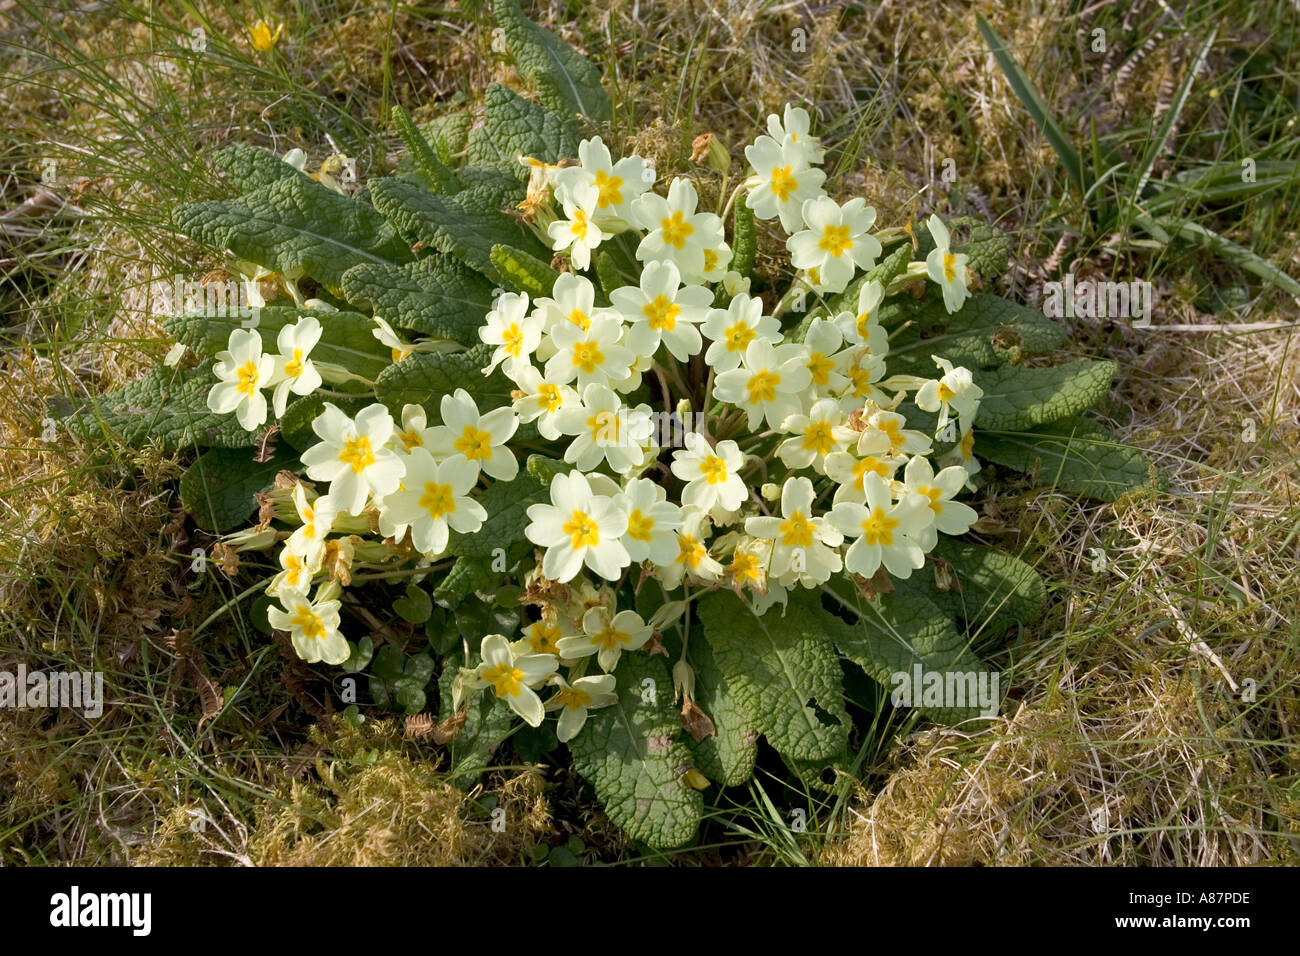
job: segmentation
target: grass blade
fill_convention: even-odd
[[[1006,45],[982,16],[977,16],[977,25],[1009,83],[1019,99],[1061,160],[1069,176],[1081,195],[1087,194],[1088,188],[1085,179],[1085,169],[1081,156],[1049,110],[1041,95],[1028,76],[1009,51]]]

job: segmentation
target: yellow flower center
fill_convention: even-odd
[[[864,490],[864,477],[866,473],[872,472],[883,478],[888,479],[890,471],[888,464],[873,456],[869,456],[856,462],[853,469],[854,483],[858,490]]]
[[[726,573],[735,580],[740,582],[749,581],[760,583],[763,577],[761,566],[758,556],[749,552],[738,550],[733,555],[732,563],[726,568]]]
[[[590,318],[585,312],[577,308],[573,308],[566,318],[570,323],[579,327],[585,332],[590,328]]]
[[[943,270],[945,281],[949,284],[953,283],[955,279],[955,262],[956,258],[954,254],[950,252],[946,252],[943,256]]]
[[[492,459],[491,434],[472,425],[466,425],[462,434],[454,443],[454,448],[471,461],[486,461]]]
[[[617,412],[606,410],[596,412],[586,420],[593,441],[604,444],[612,444],[616,445],[620,443],[620,417]]]
[[[574,210],[571,228],[571,232],[581,240],[586,240],[589,225],[586,212],[581,209]]]
[[[853,245],[848,226],[842,225],[829,225],[824,228],[823,235],[818,243],[819,248],[827,252],[834,258],[838,258],[845,252],[851,250]]]
[[[418,502],[421,508],[425,509],[432,519],[440,519],[445,515],[455,511],[455,503],[451,485],[427,482],[424,487],[424,492]]]
[[[621,189],[624,181],[621,177],[609,174],[602,170],[597,170],[595,180],[595,184],[598,190],[597,206],[602,209],[606,209],[612,206],[616,206],[622,203],[622,196]]]
[[[828,385],[830,372],[834,369],[835,363],[821,352],[812,352],[807,365],[814,383],[824,387]]]
[[[655,330],[672,331],[675,327],[677,318],[681,310],[679,306],[668,300],[666,296],[659,294],[655,299],[643,307],[643,314],[648,318],[650,327]]]
[[[901,432],[899,423],[895,420],[891,419],[882,419],[876,423],[876,427],[881,431],[886,434],[889,439],[891,446],[891,454],[897,454],[901,449],[905,443],[905,439]]]
[[[684,248],[687,238],[694,233],[694,226],[686,221],[682,211],[678,210],[669,217],[662,220],[661,225],[662,237],[665,244],[673,246],[679,250]]]
[[[237,389],[240,393],[250,396],[257,392],[259,381],[259,369],[257,364],[250,360],[244,363],[238,370],[238,382]]]
[[[790,166],[773,168],[771,179],[771,190],[783,204],[798,187],[798,182],[793,174]]]
[[[712,273],[717,267],[719,263],[719,258],[718,254],[715,250],[707,249],[703,252],[704,258],[704,272],[708,274]]]
[[[780,384],[782,378],[777,374],[767,370],[760,370],[752,375],[746,385],[750,404],[770,403],[776,400],[776,386]]]
[[[301,375],[304,369],[303,349],[294,347],[291,360],[286,363],[284,371],[288,377],[296,379]]]
[[[946,403],[955,397],[956,393],[947,385],[941,380],[938,386],[938,397],[940,401]]]
[[[327,633],[323,619],[313,611],[309,605],[300,604],[290,621],[291,627],[301,632],[303,636],[309,639],[323,639]]]
[[[856,327],[858,335],[865,341],[868,337],[869,333],[869,327],[872,317],[870,310],[858,315],[856,321]],[[868,355],[870,353],[868,348]]]
[[[823,421],[811,423],[805,432],[802,444],[804,449],[812,450],[818,455],[823,457],[829,454],[835,447],[835,441],[831,424]]]
[[[728,476],[728,468],[723,458],[716,456],[707,456],[700,462],[700,470],[709,485],[725,482]]]
[[[880,545],[889,546],[893,544],[893,530],[899,525],[899,521],[887,515],[882,508],[876,507],[862,524],[863,538],[870,545]]]
[[[583,689],[576,687],[568,687],[560,690],[556,695],[556,699],[562,706],[571,711],[577,711],[589,706],[592,702],[591,696]]]
[[[960,450],[964,460],[969,461],[972,456],[974,440],[973,433],[973,429],[968,429],[962,437],[960,443]]]
[[[849,375],[853,388],[853,394],[857,397],[866,397],[872,393],[872,373],[870,369],[856,364],[850,371]]]
[[[292,587],[298,587],[300,583],[302,571],[306,569],[303,560],[298,556],[290,553],[286,556],[285,561],[286,569],[285,580],[288,585]]]
[[[533,653],[539,653],[558,654],[557,643],[561,636],[560,628],[555,625],[548,625],[543,622],[538,622],[529,628],[529,645]]]
[[[512,323],[503,333],[503,346],[508,355],[518,358],[521,354],[524,335],[517,323]]]
[[[509,664],[498,664],[484,671],[482,676],[485,681],[492,685],[498,698],[511,697],[517,696],[520,692],[524,675],[523,671]]]
[[[738,322],[725,331],[725,342],[727,350],[735,352],[744,351],[756,335],[756,331],[744,322]]]
[[[402,432],[398,436],[404,447],[408,452],[417,447],[422,447],[424,444],[424,440],[419,430],[412,428]]]
[[[594,547],[599,544],[600,536],[598,526],[587,514],[577,509],[574,509],[570,520],[562,526],[562,530],[570,536],[572,549],[577,550],[586,547]]]
[[[538,405],[550,413],[554,413],[560,408],[563,401],[559,386],[548,383],[544,383],[539,386],[537,399]]]
[[[633,539],[644,542],[650,542],[655,524],[654,520],[646,516],[638,509],[634,509],[628,517],[628,535]]]
[[[605,358],[596,342],[581,342],[575,344],[573,348],[573,365],[581,369],[584,373],[591,374],[604,362]]]
[[[704,558],[707,552],[703,545],[695,538],[689,535],[679,535],[679,554],[676,559],[676,563],[684,564],[691,569],[696,569]]]
[[[812,546],[815,527],[800,511],[796,511],[785,521],[778,525],[782,543],[789,547],[808,548]]]
[[[376,461],[376,457],[372,449],[370,441],[366,435],[345,440],[343,448],[339,455],[339,460],[351,466],[354,472],[359,474]]]
[[[609,625],[591,637],[592,642],[607,650],[612,650],[630,641],[630,634],[620,631]]]
[[[931,486],[920,486],[916,490],[929,498],[929,506],[935,515],[941,515],[943,510],[942,501],[943,489]]]

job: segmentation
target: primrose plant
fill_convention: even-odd
[[[694,840],[710,788],[742,785],[752,778],[762,739],[804,785],[832,788],[865,733],[851,714],[875,711],[896,674],[984,674],[979,648],[1040,616],[1044,586],[1026,563],[978,543],[981,460],[1093,497],[1112,498],[1148,483],[1147,465],[1082,413],[1105,396],[1114,367],[1108,362],[1049,363],[1065,332],[1040,314],[976,289],[1005,266],[1007,241],[988,224],[951,218],[881,227],[866,197],[838,195],[808,110],[788,105],[745,146],[746,178],[733,182],[726,148],[706,134],[673,177],[605,142],[614,108],[592,63],[522,15],[514,0],[495,0],[505,48],[532,98],[493,84],[479,113],[448,112],[419,127],[398,107],[393,119],[407,150],[393,174],[353,190],[326,174],[247,146],[228,147],[217,160],[241,195],[182,207],[176,223],[190,237],[228,255],[257,309],[183,311],[166,325],[186,354],[66,425],[205,450],[181,480],[181,496],[234,573],[263,574],[265,627],[286,633],[301,659],[369,674],[371,705],[416,714],[437,694],[436,741],[449,747],[456,780],[472,782],[510,735],[518,755],[539,760],[562,744],[618,825],[652,848]],[[976,717],[974,700],[950,695],[915,702],[933,720]],[[772,262],[755,269],[760,221]]]

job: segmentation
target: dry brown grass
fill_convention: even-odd
[[[934,729],[899,747],[881,787],[861,795],[849,835],[827,853],[826,863],[857,865],[1015,864],[1237,865],[1300,862],[1300,701],[1296,675],[1300,657],[1295,610],[1300,604],[1300,553],[1294,537],[1300,514],[1300,384],[1294,332],[1214,338],[1185,335],[1123,362],[1118,400],[1133,413],[1120,435],[1144,448],[1169,478],[1168,492],[1094,508],[1048,493],[1028,501],[1021,517],[1022,533],[1055,543],[1044,553],[1042,570],[1059,583],[1060,602],[1045,633],[1013,670],[1015,712],[975,735]],[[1242,440],[1247,418],[1256,424],[1256,441]],[[1093,570],[1098,548],[1106,551],[1107,570]]]
[[[341,721],[313,730],[313,740],[326,751],[315,760],[315,775],[281,773],[268,798],[257,805],[254,820],[247,822],[219,807],[201,804],[178,804],[159,821],[155,834],[132,855],[132,863],[146,866],[227,863],[260,866],[418,866],[521,865],[538,841],[553,832],[550,811],[540,773],[530,771],[501,778],[493,792],[498,824],[487,810],[474,807],[482,788],[466,793],[448,783],[434,756],[403,740],[400,723],[386,719],[356,729]]]

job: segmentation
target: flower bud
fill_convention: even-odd
[[[741,294],[749,294],[750,288],[750,279],[733,270],[725,273],[722,281],[724,289],[728,295],[735,296]]]
[[[780,499],[781,495],[781,487],[774,483],[769,482],[763,484],[760,489],[760,493],[763,499],[770,502],[774,502]]]
[[[646,623],[655,631],[661,631],[677,621],[685,613],[687,601],[678,600],[665,603],[655,610]]]
[[[226,535],[222,540],[227,547],[239,552],[265,550],[275,544],[278,538],[278,533],[271,529],[258,530],[254,528],[248,528]]]
[[[693,699],[695,694],[695,674],[693,669],[683,657],[677,661],[672,670],[672,674],[675,698],[679,699],[684,696],[688,699]]]
[[[707,163],[719,172],[725,173],[731,165],[731,158],[729,152],[719,137],[710,132],[706,132],[695,138],[692,143],[691,161],[695,163]]]

